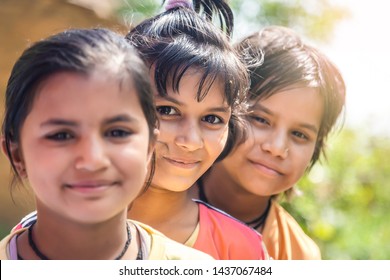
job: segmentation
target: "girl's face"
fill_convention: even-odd
[[[280,193],[290,188],[301,178],[309,164],[313,154],[323,113],[323,100],[316,88],[295,88],[281,91],[267,98],[254,103],[249,116],[249,132],[248,139],[234,150],[221,164],[231,177],[232,181],[240,187],[251,193],[261,196],[268,196]]]
[[[228,132],[228,124],[231,114],[231,109],[224,99],[224,92],[221,83],[217,80],[214,82],[207,95],[202,101],[197,102],[196,97],[199,81],[201,74],[194,71],[186,73],[181,80],[178,93],[173,91],[169,86],[166,97],[156,96],[156,108],[160,123],[160,134],[156,146],[156,171],[153,178],[152,187],[160,189],[166,189],[172,191],[183,191],[188,189],[213,163],[222,151],[227,140]]]
[[[21,129],[20,151],[21,161],[25,168],[27,177],[36,196],[37,208],[42,214],[49,213],[82,223],[94,223],[104,221],[122,213],[126,215],[126,207],[138,194],[143,186],[147,173],[147,167],[152,148],[149,144],[148,126],[136,93],[132,86],[120,86],[118,81],[105,73],[97,72],[88,76],[72,73],[58,73],[48,78],[39,88],[30,112]]]

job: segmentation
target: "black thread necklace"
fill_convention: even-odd
[[[247,225],[255,229],[259,228],[260,226],[264,224],[269,212],[271,204],[271,202],[269,199],[268,202],[267,206],[265,210],[262,214],[251,221],[247,222],[243,222]],[[200,177],[197,182],[199,193],[199,199],[209,204],[211,204],[210,203],[207,198],[204,189],[204,187],[202,179]]]
[[[271,204],[270,200],[268,200],[268,203],[266,209],[262,214],[251,221],[247,222],[245,222],[247,225],[255,229],[257,229],[258,228],[264,224],[266,219],[268,215]]]
[[[28,232],[28,238],[29,244],[32,249],[37,256],[42,260],[50,260],[47,256],[40,251],[34,241],[32,235],[32,230],[35,223],[35,222],[29,227]],[[120,254],[115,258],[115,260],[119,260],[123,257],[127,250],[130,244],[132,239],[130,227],[128,223],[126,223],[127,231],[127,239],[124,247]],[[140,258],[140,255],[138,251],[137,260],[139,256]],[[141,257],[142,259],[142,255],[141,253]]]

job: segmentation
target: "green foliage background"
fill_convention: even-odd
[[[321,248],[324,259],[390,259],[390,225],[388,215],[390,208],[390,139],[383,136],[370,136],[362,129],[356,129],[344,128],[340,133],[329,139],[328,162],[315,166],[298,184],[298,188],[302,191],[302,195],[294,198],[291,203],[284,203],[285,206],[297,219],[308,234],[314,238]]]
[[[244,23],[239,27],[245,26],[253,32],[263,26],[272,25],[279,25],[291,27],[302,35],[311,39],[324,42],[330,39],[337,24],[341,20],[349,16],[348,10],[344,7],[333,4],[328,0],[244,0],[232,0],[228,1],[234,11],[237,24]],[[236,30],[237,34],[242,31]]]
[[[270,25],[279,25],[288,26],[294,29],[304,36],[315,40],[324,42],[330,39],[337,24],[341,20],[350,16],[349,11],[341,5],[336,5],[327,0],[233,0],[227,1],[233,10],[235,19],[235,24],[239,26],[234,32],[241,36],[245,27],[245,33],[257,31],[260,27]],[[117,14],[120,19],[125,22],[135,24],[146,18],[154,15],[163,10],[162,0],[125,0],[123,5],[118,9]]]

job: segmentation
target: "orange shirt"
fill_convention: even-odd
[[[268,255],[264,246],[261,235],[256,231],[226,213],[203,202],[196,200],[199,206],[199,232],[193,248],[200,250],[212,256],[213,258],[223,260],[261,260],[268,259]]]
[[[321,254],[319,248],[311,238],[305,234],[301,227],[291,215],[275,201],[272,201],[271,207],[262,233],[264,243],[271,258],[278,260],[316,260],[321,259]]]

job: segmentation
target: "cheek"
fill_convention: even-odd
[[[73,154],[63,149],[59,149],[47,144],[38,133],[34,131],[34,124],[31,125],[32,128],[28,128],[29,123],[26,120],[26,122],[22,129],[21,134],[21,148],[23,156],[23,161],[29,177],[31,176],[31,173],[35,172],[39,173],[44,172],[50,173],[57,172],[64,163],[65,162],[69,161],[69,157]]]
[[[245,160],[252,155],[256,155],[257,154],[255,153],[260,151],[260,146],[256,146],[256,142],[253,140],[255,140],[250,134],[249,136],[251,137],[247,137],[243,142],[237,143],[226,159],[233,159],[231,160],[237,163]]]
[[[229,130],[227,126],[220,135],[218,143],[222,146],[224,147],[226,145],[229,135]]]
[[[34,174],[38,174],[38,176],[42,173],[49,177],[54,174],[60,172],[62,164],[64,166],[64,162],[68,161],[69,153],[56,153],[52,150],[43,148],[39,145],[34,145],[33,149],[27,147],[23,150],[23,154],[24,162],[28,177],[31,181],[31,176]]]
[[[293,168],[294,168],[297,179],[298,180],[303,176],[309,165],[314,151],[314,148],[313,148],[302,151],[301,151],[297,153],[294,159]]]
[[[204,134],[204,139],[205,145],[211,152],[211,153],[219,155],[223,150],[227,142],[228,136],[228,126],[224,129],[219,131],[206,131]]]
[[[32,189],[34,194],[37,198],[41,200],[45,200],[45,198],[53,198],[62,182],[60,172],[61,167],[54,161],[49,164],[45,161],[44,163],[42,160],[36,159],[33,164],[26,164],[27,177],[29,184]]]
[[[47,150],[41,149],[41,154],[38,150],[33,154],[26,155],[26,164],[27,178],[37,197],[42,197],[40,198],[51,196],[57,191],[62,184],[66,182],[70,171],[74,163],[72,153],[58,153],[48,152]]]
[[[177,125],[174,123],[168,123],[160,120],[159,133],[156,139],[158,140],[156,141],[168,142],[175,138],[177,131]]]
[[[247,156],[248,154],[249,156],[252,145],[248,144],[247,141],[235,147],[229,154],[224,160],[223,158],[222,164],[231,174],[235,174],[238,170],[244,170],[245,167],[247,167]]]
[[[115,159],[116,163],[117,162],[128,172],[130,167],[137,168],[141,168],[147,165],[148,153],[148,146],[145,140],[145,144],[134,145],[130,145],[127,147],[119,147],[111,152],[110,158]]]

